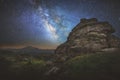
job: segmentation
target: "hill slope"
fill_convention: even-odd
[[[0,79],[9,80],[29,80],[34,80],[32,79],[39,80],[120,80],[120,54],[119,52],[109,53],[102,52],[100,53],[90,54],[80,55],[82,56],[77,56],[68,60],[63,63],[54,63],[48,64],[48,62],[42,59],[36,58],[32,58],[31,61],[32,59],[31,63],[28,56],[28,60],[24,60],[20,61],[17,57],[18,56],[13,56],[14,61],[12,60],[8,60],[10,59],[9,56],[4,57],[0,57],[0,71],[1,69],[0,75]],[[54,68],[53,72],[52,72],[48,75],[46,75],[46,72],[50,72],[49,71]],[[58,70],[56,70],[55,72],[56,66]],[[3,77],[6,76],[8,77]],[[4,75],[3,73],[4,71]],[[16,74],[17,72],[17,76]]]
[[[119,77],[120,71],[120,53],[118,52],[114,53],[104,53],[92,54],[80,56],[75,57],[66,62],[65,61],[64,67],[60,70],[61,74],[58,76],[61,76],[62,80],[69,80],[67,79],[72,80],[120,80],[120,75]]]

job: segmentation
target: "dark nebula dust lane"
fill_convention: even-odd
[[[81,18],[93,18],[93,17],[97,18],[102,21],[107,21],[111,23],[116,30],[116,31],[115,35],[120,36],[120,8],[119,10],[120,6],[119,4],[120,2],[119,0],[0,0],[0,47],[15,47],[28,46],[30,45],[35,46],[41,48],[55,48],[60,44],[66,41],[67,37],[74,26],[78,24]]]

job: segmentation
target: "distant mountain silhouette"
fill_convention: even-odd
[[[9,53],[22,54],[30,54],[34,55],[39,54],[50,53],[54,53],[54,50],[50,49],[40,49],[35,47],[29,46],[19,49],[0,49],[0,53]]]
[[[26,46],[28,47],[25,47],[21,49],[19,49],[19,53],[34,54],[38,54],[45,53],[54,53],[54,50],[43,49],[39,49],[35,47],[30,46]]]

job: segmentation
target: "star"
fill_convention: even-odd
[[[120,17],[118,19],[120,22]]]
[[[120,31],[119,26],[120,16],[119,18],[120,11],[119,6],[120,8],[119,1],[107,0],[102,0],[104,1],[98,0],[73,0],[75,1],[71,0],[0,0],[0,45],[5,45],[3,46],[10,45],[8,46],[19,45],[17,46],[24,45],[36,45],[41,47],[46,46],[47,48],[52,46],[56,46],[66,41],[69,34],[74,27],[79,23],[81,18],[96,18],[101,21],[108,21],[116,30],[116,34],[114,35],[120,35]]]

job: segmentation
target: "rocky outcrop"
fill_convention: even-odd
[[[65,60],[70,57],[82,54],[97,52],[102,51],[110,50],[113,49],[111,50],[116,50],[120,48],[120,39],[117,37],[111,34],[115,32],[115,31],[112,27],[112,25],[107,22],[100,22],[95,18],[91,18],[93,19],[81,19],[81,22],[77,25],[76,26],[70,33],[68,37],[66,42],[57,47],[56,51],[55,52],[58,58],[62,58],[60,59]]]

